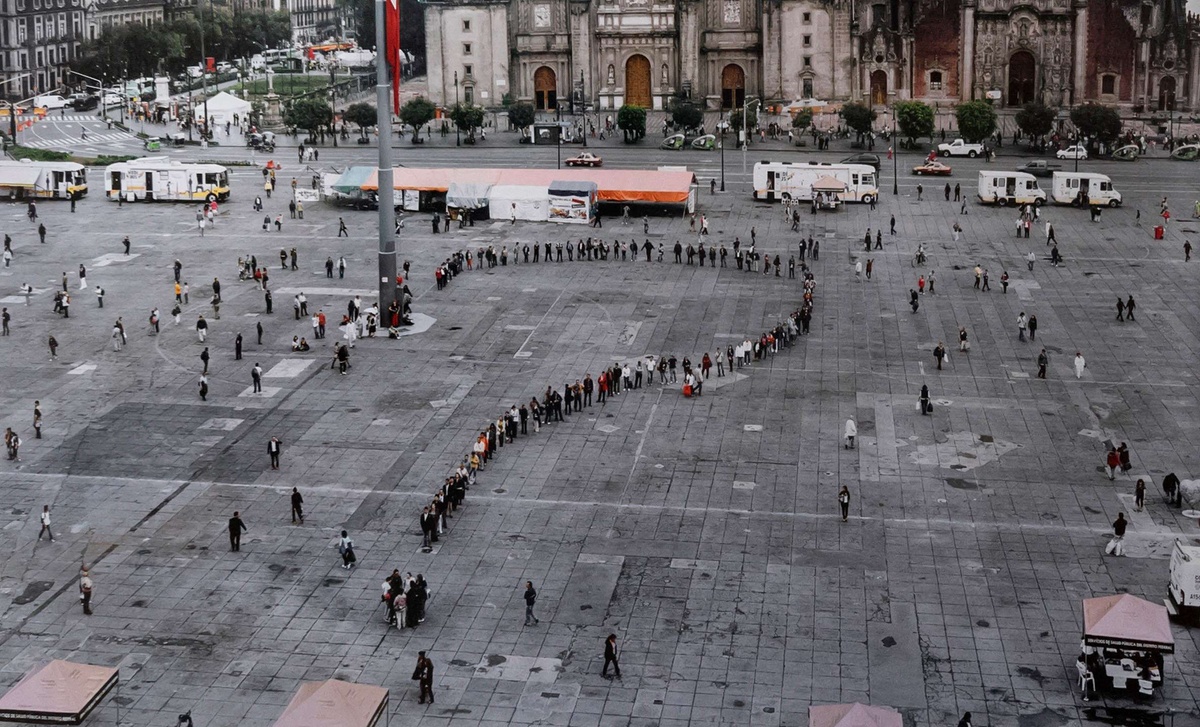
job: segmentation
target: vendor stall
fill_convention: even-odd
[[[103,698],[119,683],[118,669],[59,660],[55,660],[29,674],[0,698],[0,721],[30,723],[78,725],[95,709]]]
[[[1084,628],[1080,669],[1081,683],[1085,685],[1090,681],[1101,688],[1135,689],[1141,694],[1149,696],[1162,686],[1164,673],[1164,655],[1174,653],[1174,639],[1171,633],[1167,609],[1163,606],[1126,594],[1087,599],[1083,603]]]
[[[388,689],[376,686],[364,685],[338,680],[329,680],[322,682],[304,682],[287,707],[275,723],[274,727],[375,727],[386,714],[388,703]]]
[[[836,210],[841,202],[841,198],[846,190],[846,184],[831,176],[822,176],[812,183],[813,198],[819,209]]]
[[[890,708],[870,706],[859,703],[852,704],[814,705],[809,706],[809,727],[903,727],[904,723],[903,716],[898,712]]]

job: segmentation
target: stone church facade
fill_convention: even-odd
[[[1186,14],[1184,0],[674,0],[424,0],[430,92],[434,102],[450,105],[457,99],[498,107],[504,98],[531,102],[540,110],[567,108],[615,109],[626,103],[663,110],[673,97],[687,97],[712,109],[736,108],[750,97],[777,103],[813,97],[828,102],[860,101],[879,106],[913,98],[942,106],[984,97],[1010,109],[1035,100],[1059,108],[1093,100],[1137,111],[1200,111],[1200,18]]]

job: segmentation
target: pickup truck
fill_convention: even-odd
[[[963,139],[959,138],[950,143],[945,143],[939,144],[938,149],[941,156],[966,156],[973,158],[983,153],[983,144],[978,144],[966,143]]]
[[[1037,177],[1051,177],[1054,171],[1061,170],[1061,165],[1048,162],[1044,160],[1034,160],[1028,162],[1017,169],[1019,171],[1031,174]]]

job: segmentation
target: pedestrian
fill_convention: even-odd
[[[337,263],[338,277],[340,279],[344,278],[344,274],[346,269],[346,261],[344,256],[340,256]]]
[[[81,603],[84,615],[92,615],[91,603],[94,592],[94,583],[86,566],[81,569],[81,576],[79,586],[81,597]]]
[[[1034,264],[1036,259],[1034,253],[1031,251],[1027,254],[1026,259],[1029,271],[1032,272],[1034,268]]]
[[[964,713],[957,726],[958,727],[972,727],[972,713],[968,711]]]
[[[896,219],[893,213],[890,218],[890,234],[895,236],[896,232]]]
[[[1038,323],[1036,314],[1031,314],[1027,324],[1028,325],[1029,337],[1031,342],[1036,340],[1036,334],[1038,326]]]
[[[239,552],[241,536],[243,532],[249,532],[242,520],[238,511],[235,511],[233,515],[228,522],[228,531],[230,542],[232,552]]]
[[[1046,379],[1046,373],[1048,362],[1048,355],[1045,348],[1042,348],[1038,356],[1037,361],[1038,369],[1037,378],[1042,379]]]
[[[433,663],[426,655],[426,651],[419,651],[417,663],[412,678],[419,682],[419,704],[424,704],[427,697],[430,705],[434,703],[434,695],[432,690],[433,674]]]
[[[199,342],[204,343],[208,332],[208,323],[202,314],[200,314],[195,325],[199,341]]]
[[[855,420],[852,418],[848,418],[845,424],[844,431],[844,449],[855,449],[855,439],[857,435],[857,428]]]
[[[1130,454],[1127,446],[1125,442],[1121,442],[1117,449],[1117,451],[1122,472],[1125,473],[1129,472],[1131,468]]]
[[[40,241],[43,245],[46,240],[46,229],[44,224],[39,224],[38,231]]]
[[[280,464],[281,446],[281,442],[278,437],[272,436],[268,443],[268,450],[270,461],[271,469],[278,470]]]
[[[339,216],[338,220],[339,226],[337,237],[348,237],[348,230],[345,223],[343,218]]]
[[[1129,321],[1135,321],[1134,312],[1136,305],[1136,303],[1132,295],[1130,295],[1125,306],[1126,316]]]
[[[252,379],[253,393],[261,393],[262,389],[261,385],[262,369],[258,362],[256,362],[251,371]]]
[[[97,285],[95,291],[97,298],[99,308],[104,308],[104,301],[105,291],[102,287]]]
[[[52,334],[48,338],[48,344],[51,355],[51,359],[52,361],[57,359],[57,351],[58,343],[56,339]]]
[[[943,369],[943,363],[946,359],[947,352],[943,343],[940,341],[933,351],[935,358],[936,366],[939,371]]]
[[[610,662],[614,669],[614,674],[616,678],[621,678],[621,674],[619,664],[619,654],[617,646],[617,638],[615,634],[609,634],[605,641],[604,656],[604,663],[602,669],[602,676],[607,678],[607,673]]]
[[[534,614],[534,606],[536,602],[537,594],[531,581],[527,581],[525,586],[524,597],[526,606],[525,613],[525,626],[536,625],[540,622]]]
[[[124,255],[127,256],[130,254],[131,241],[128,235],[123,238],[122,242],[124,249]]]
[[[919,399],[919,405],[922,415],[927,415],[931,413],[932,406],[931,408],[930,396],[928,386],[923,384]]]
[[[1127,528],[1128,522],[1125,518],[1124,513],[1120,512],[1117,518],[1113,523],[1113,537],[1107,545],[1105,550],[1107,554],[1113,555],[1119,557],[1124,555],[1123,541]]]
[[[202,374],[198,383],[199,391],[199,395],[202,401],[206,401],[206,399],[209,389],[207,375]]]
[[[235,360],[242,360],[242,352],[243,336],[239,331],[235,338]]]
[[[263,337],[264,331],[261,321],[256,323],[257,344],[261,346]]]
[[[208,347],[205,347],[202,351],[200,355],[200,359],[202,363],[203,367],[202,375],[207,375],[209,372],[209,366],[210,356]]]
[[[5,336],[10,336],[10,326],[11,316],[6,306],[0,310],[0,335]]]
[[[35,400],[33,415],[33,426],[35,433],[35,439],[42,439],[42,434],[41,430],[42,424],[42,412],[40,406],[40,400]]]
[[[48,534],[50,542],[56,542],[51,529],[51,517],[49,505],[44,505],[40,518],[41,527],[39,531],[38,538],[39,542],[42,539],[42,534]]]
[[[1109,470],[1110,480],[1115,480],[1115,475],[1121,463],[1120,460],[1120,456],[1116,449],[1110,445],[1109,449],[1106,455],[1106,466]]]
[[[343,560],[342,569],[351,570],[356,563],[356,556],[352,540],[348,535],[348,530],[342,530],[340,540],[338,546],[338,550]]]
[[[1074,366],[1077,379],[1081,378],[1086,367],[1086,362],[1081,352],[1077,352],[1074,361]]]
[[[845,523],[848,519],[850,500],[850,494],[847,486],[843,485],[838,494],[838,500],[842,521]]]
[[[87,290],[88,288],[86,277],[87,275],[86,267],[81,264],[79,267],[78,271],[80,282],[79,290]]]
[[[1146,487],[1144,479],[1139,478],[1136,483],[1135,488],[1135,505],[1136,511],[1141,512],[1144,506],[1145,494]]]
[[[1025,335],[1027,324],[1027,319],[1025,313],[1021,312],[1017,320],[1017,324],[1019,336],[1019,341],[1023,342],[1026,340]]]
[[[1117,314],[1116,319],[1118,321],[1124,321],[1124,316],[1125,304],[1124,300],[1119,297],[1116,303]]]

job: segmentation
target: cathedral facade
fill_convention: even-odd
[[[813,98],[828,102],[861,101],[878,107],[910,98],[944,106],[987,97],[1003,109],[1038,101],[1059,109],[1092,100],[1133,111],[1200,111],[1200,18],[1187,14],[1181,0],[424,0],[430,94],[435,103],[449,105],[458,100],[499,107],[504,100],[532,102],[537,109],[615,109],[626,103],[661,110],[674,98],[688,98],[711,109],[732,109],[755,97],[771,103]]]

